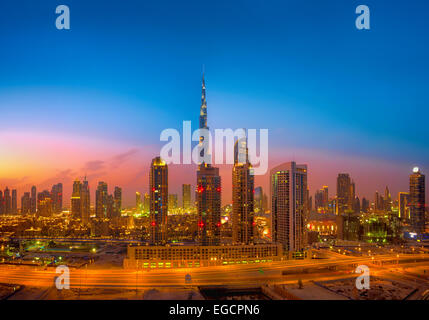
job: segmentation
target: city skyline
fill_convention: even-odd
[[[253,4],[229,5],[221,1],[216,6],[187,0],[175,11],[156,4],[145,7],[137,2],[134,9],[146,18],[132,24],[121,18],[110,39],[98,36],[107,32],[94,27],[116,15],[114,8],[101,2],[73,6],[73,25],[70,33],[58,33],[52,25],[37,22],[49,12],[55,16],[48,1],[36,7],[25,1],[22,8],[12,3],[1,3],[1,22],[22,36],[17,43],[12,33],[3,35],[4,44],[12,49],[2,53],[0,85],[1,124],[0,139],[2,162],[0,166],[0,188],[16,188],[21,195],[35,185],[45,189],[58,182],[63,182],[66,199],[71,193],[73,180],[87,176],[92,191],[100,180],[123,187],[124,205],[132,205],[135,191],[145,192],[150,161],[160,150],[159,133],[166,128],[180,128],[182,120],[192,120],[193,128],[199,127],[196,111],[199,106],[200,76],[202,64],[206,67],[207,98],[212,128],[269,128],[269,169],[289,160],[307,164],[311,173],[308,183],[311,195],[323,185],[334,186],[338,172],[346,172],[354,177],[359,198],[370,198],[377,189],[380,193],[388,184],[392,194],[407,190],[409,169],[416,166],[429,173],[428,152],[424,145],[429,136],[425,126],[427,98],[423,93],[428,81],[424,73],[429,47],[415,40],[423,36],[424,14],[428,4],[417,3],[399,32],[395,22],[401,11],[385,1],[368,1],[374,12],[384,12],[369,33],[361,34],[354,26],[354,8],[344,3],[313,4],[310,9],[302,4],[279,5],[276,9]],[[181,183],[193,184],[192,175],[196,167],[192,165],[171,166],[170,171],[172,192],[180,194]],[[36,36],[50,38],[56,47],[40,42],[31,58],[12,54],[26,48]],[[230,202],[232,195],[230,166],[219,166],[224,188],[224,204]],[[329,34],[309,26],[304,16],[312,16],[312,24],[327,25]],[[249,22],[259,9],[264,17],[257,28]],[[410,51],[415,52],[409,68],[398,67]],[[255,178],[255,184],[268,188],[270,179],[268,175]],[[161,23],[148,16],[149,12],[154,16],[167,15],[170,19]],[[99,14],[91,14],[99,4],[105,9]],[[236,27],[236,16],[243,17],[241,27]],[[202,21],[194,12],[208,12]],[[287,19],[276,19],[282,10],[287,14]],[[67,65],[58,76],[57,65]],[[111,42],[124,45],[120,52]],[[132,22],[135,13],[125,12]],[[257,49],[256,42],[270,50]],[[183,49],[177,38],[188,44]],[[314,57],[305,52],[321,52]],[[21,12],[20,18],[14,19],[15,12]],[[173,52],[171,60],[167,59],[167,52]],[[289,30],[296,32],[292,37]]]

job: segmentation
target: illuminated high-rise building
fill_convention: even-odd
[[[398,202],[399,212],[398,214],[400,219],[406,221],[410,219],[410,212],[409,208],[410,198],[410,194],[407,192],[399,192],[398,195]]]
[[[298,165],[294,162],[288,162],[273,168],[270,173],[271,179],[271,197],[272,219],[272,236],[273,242],[281,243],[286,251],[293,255],[295,252],[303,250],[306,243],[306,234],[305,227],[308,214],[307,187],[307,165]]]
[[[345,173],[339,173],[337,179],[337,205],[336,210],[337,208],[337,214],[342,214],[347,210],[351,210],[352,208],[350,204],[352,203],[352,196],[351,194],[354,189],[351,182],[349,174]]]
[[[35,214],[37,210],[37,191],[36,186],[32,186],[31,191],[31,197],[30,204],[31,202],[30,208],[30,212],[31,214]]]
[[[56,213],[58,213],[62,212],[63,194],[63,187],[62,183],[59,183],[55,185],[54,184],[51,190],[52,202],[53,207],[53,211]]]
[[[234,163],[232,175],[232,191],[233,207],[232,224],[233,230],[232,234],[234,243],[245,244],[250,244],[254,242],[254,177],[251,165],[248,158],[247,140],[244,138],[239,140],[235,143],[234,150]]]
[[[324,208],[323,203],[323,194],[322,190],[317,190],[315,194],[314,201],[315,199],[315,207],[316,211],[320,208]]]
[[[143,209],[141,193],[137,191],[136,192],[136,209],[140,214],[142,210]]]
[[[96,192],[95,207],[96,217],[99,218],[107,218],[108,216],[107,210],[108,202],[108,187],[107,183],[100,181],[98,184]]]
[[[31,205],[31,199],[30,192],[25,192],[23,196],[21,198],[21,214],[23,215],[28,214],[30,213]]]
[[[159,157],[157,157],[152,160],[149,179],[150,195],[150,227],[149,225],[150,233],[150,243],[153,245],[164,245],[167,241],[167,228],[168,206],[168,165]]]
[[[411,227],[413,232],[417,233],[418,237],[421,237],[421,234],[425,232],[425,175],[423,175],[418,167],[413,168],[413,172],[410,176],[409,192],[410,202],[410,211]]]
[[[80,181],[81,180],[76,179],[73,183],[73,189],[71,199],[71,212],[72,218],[77,219],[81,219],[82,206],[81,201],[82,185]]]
[[[207,108],[206,91],[204,74],[203,72],[202,81],[202,89],[201,102],[199,120],[199,129],[204,129],[208,130],[209,129],[207,119]],[[202,145],[204,141],[204,137],[200,135],[200,149],[199,153],[202,160],[205,156],[204,152],[204,148],[203,150]]]
[[[264,203],[263,196],[264,198],[263,188],[260,186],[259,186],[254,189],[255,190],[254,195],[254,210],[255,214],[260,214],[264,213]]]
[[[388,188],[388,186],[387,185],[385,189],[384,204],[384,210],[388,211],[386,212],[391,212],[392,210],[392,201],[390,192]]]
[[[183,184],[182,187],[182,208],[185,210],[189,210],[191,207],[191,185],[189,184]]]
[[[114,190],[114,212],[114,216],[117,217],[121,216],[122,204],[122,188],[116,186]]]
[[[4,200],[4,214],[8,215],[11,214],[12,202],[10,192],[10,190],[7,186],[6,189],[4,191],[4,196],[3,194]]]
[[[17,191],[16,189],[12,189],[11,204],[11,214],[16,215],[18,213],[17,200]]]
[[[143,205],[143,209],[144,213],[149,213],[150,211],[150,195],[147,193],[144,194]]]
[[[90,190],[88,182],[86,178],[86,176],[81,186],[81,220],[83,224],[87,224],[89,223],[91,210],[90,205]]]
[[[177,194],[169,194],[168,199],[169,202],[168,207],[171,212],[173,212],[173,210],[177,209],[178,205],[178,198]]]
[[[4,214],[5,210],[5,204],[3,194],[3,193],[0,189],[0,215]]]
[[[38,193],[37,198],[37,216],[49,217],[52,216],[53,210],[53,205],[52,207],[53,202],[52,199],[51,194],[48,190],[44,190],[44,191]]]
[[[322,206],[326,209],[324,210],[328,210],[329,204],[329,193],[328,186],[323,186],[321,190],[322,192]]]
[[[219,169],[208,164],[203,163],[199,165],[197,173],[197,190],[196,195],[198,218],[198,240],[201,245],[207,246],[220,245],[221,212],[221,178],[219,175]]]

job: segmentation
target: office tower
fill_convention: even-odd
[[[263,202],[263,188],[260,186],[259,186],[254,189],[255,190],[254,195],[254,212],[257,213],[261,214],[264,213]]]
[[[399,219],[400,218],[403,220],[409,220],[410,218],[409,204],[410,202],[410,194],[407,192],[399,192],[398,195]]]
[[[72,218],[77,219],[81,219],[82,206],[81,199],[82,190],[82,186],[81,182],[77,179],[76,179],[73,184],[73,189],[71,199],[71,212]]]
[[[114,215],[115,217],[119,217],[121,216],[122,204],[122,188],[118,187],[115,187],[114,192]]]
[[[18,213],[17,200],[17,191],[16,189],[12,189],[11,204],[11,214],[16,215]]]
[[[236,141],[234,148],[234,163],[232,175],[232,188],[233,210],[232,221],[233,233],[233,242],[241,244],[250,244],[254,242],[254,177],[252,168],[248,158],[247,139],[242,139]]]
[[[177,209],[178,205],[178,198],[177,194],[169,194],[168,203],[169,201],[168,207],[170,211],[171,212],[176,209]]]
[[[113,195],[111,194],[109,195],[108,193],[106,200],[106,216],[110,219],[117,217],[116,215],[115,200]]]
[[[196,195],[198,218],[198,239],[201,245],[207,246],[220,245],[221,211],[221,178],[219,175],[219,169],[208,164],[202,163],[204,164],[199,165],[197,172],[197,191]]]
[[[272,169],[270,174],[271,178],[272,236],[273,242],[281,243],[286,251],[291,253],[303,250],[306,236],[305,229],[306,221],[308,212],[306,195],[307,193],[307,165],[298,165],[294,162],[287,162]]]
[[[149,213],[150,211],[150,195],[147,193],[144,194],[143,210],[145,213]]]
[[[98,183],[98,186],[96,192],[96,201],[95,205],[96,217],[99,218],[107,218],[107,214],[108,194],[108,188],[107,183],[101,181],[101,182]]]
[[[348,203],[347,203],[349,211],[350,210],[354,210],[355,200],[356,194],[355,196],[356,190],[354,181],[351,181],[350,186],[350,191],[348,199]]]
[[[388,211],[386,212],[391,212],[392,210],[392,202],[391,195],[389,191],[388,186],[387,185],[385,189],[384,204],[384,210]]]
[[[425,175],[423,175],[418,167],[413,168],[413,172],[410,176],[409,194],[410,200],[410,208],[411,228],[413,232],[417,233],[418,237],[421,237],[421,234],[425,232]]]
[[[328,186],[323,186],[321,190],[322,194],[322,206],[326,209],[324,210],[328,210],[329,204],[329,195]]]
[[[362,204],[361,208],[362,212],[367,213],[369,209],[370,205],[369,200],[368,200],[364,197],[362,200]]]
[[[48,190],[44,190],[44,191],[38,193],[37,198],[37,216],[49,217],[52,216],[53,211],[52,204],[52,199],[51,194]]]
[[[337,214],[342,214],[347,210],[351,210],[352,208],[350,206],[352,195],[351,196],[352,191],[354,188],[352,185],[349,174],[345,173],[339,173],[337,179]]]
[[[55,185],[54,184],[51,190],[52,199],[53,205],[53,211],[56,213],[60,213],[62,212],[63,192],[63,187],[62,183],[59,183]]]
[[[318,210],[320,208],[324,208],[323,201],[323,192],[321,190],[317,190],[315,194],[315,209]]]
[[[141,193],[137,191],[136,192],[136,211],[138,211],[140,213],[142,210],[142,202]]]
[[[355,213],[360,213],[361,207],[360,201],[359,197],[356,197],[355,200],[354,209]]]
[[[168,165],[159,157],[157,157],[152,160],[149,179],[150,197],[150,243],[153,245],[164,245],[167,241],[167,227],[168,205]]]
[[[23,196],[21,198],[21,213],[22,215],[27,214],[29,214],[31,209],[31,201],[30,192],[25,192]]]
[[[11,214],[12,204],[12,202],[9,188],[7,186],[6,189],[4,191],[4,214],[8,215]]]
[[[0,189],[0,215],[4,214],[5,208],[4,208],[5,206],[3,194],[3,193]]]
[[[81,190],[81,220],[83,224],[88,224],[90,219],[90,210],[91,212],[90,203],[90,190],[88,182],[85,176],[83,183],[82,181]]]
[[[37,193],[36,186],[32,186],[31,191],[31,203],[30,212],[31,214],[35,214],[37,210]]]
[[[191,185],[189,184],[183,184],[182,187],[182,208],[185,210],[189,210],[191,207]]]

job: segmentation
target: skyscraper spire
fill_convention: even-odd
[[[202,82],[202,94],[201,98],[200,117],[200,121],[199,128],[202,129],[208,129],[207,122],[207,106],[206,95],[205,80],[205,76],[204,71],[203,69]]]

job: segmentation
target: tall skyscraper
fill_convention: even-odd
[[[12,189],[11,204],[11,214],[16,215],[18,213],[17,200],[17,191],[16,189]]]
[[[260,214],[264,213],[264,209],[265,209],[263,204],[264,204],[263,196],[264,196],[263,192],[263,188],[260,186],[259,186],[254,189],[255,190],[254,195],[254,210],[255,214]]]
[[[168,166],[160,157],[156,157],[152,161],[149,180],[150,194],[150,243],[153,245],[164,245],[167,241],[167,227],[168,205]]]
[[[81,201],[82,187],[80,180],[76,179],[73,183],[73,189],[71,199],[71,214],[74,219],[81,219],[82,205]]]
[[[3,195],[3,193],[0,189],[0,215],[4,214],[5,212],[5,203]]]
[[[52,199],[53,205],[53,211],[56,213],[60,213],[62,212],[63,200],[63,187],[62,183],[57,183],[59,184],[53,185],[51,192]]]
[[[405,221],[410,219],[409,205],[410,201],[410,194],[407,192],[399,192],[398,195],[399,218]]]
[[[305,225],[308,213],[307,204],[307,165],[298,165],[294,162],[289,162],[278,166],[272,169],[270,173],[271,179],[272,235],[273,242],[281,243],[286,251],[292,253],[303,250],[306,240],[306,236]]]
[[[191,185],[189,184],[183,184],[182,187],[182,208],[185,210],[189,210],[191,207]]]
[[[143,205],[143,210],[145,213],[149,213],[150,211],[150,195],[147,193],[144,194]]]
[[[121,216],[122,204],[122,188],[116,186],[114,190],[114,215],[115,217],[119,217]]]
[[[53,211],[51,194],[48,189],[38,193],[37,198],[37,216],[49,217],[52,216]]]
[[[171,212],[176,209],[177,209],[178,205],[178,198],[177,194],[169,194],[168,202],[169,201],[168,207]]]
[[[322,192],[322,204],[326,211],[327,209],[328,211],[329,203],[329,193],[328,186],[323,186],[321,190]]]
[[[384,210],[388,211],[386,212],[391,212],[392,210],[392,201],[390,192],[388,188],[388,186],[387,185],[385,189],[384,204]]]
[[[417,233],[418,237],[421,237],[421,234],[425,232],[425,175],[423,175],[418,167],[413,168],[413,172],[410,176],[409,194],[410,198],[410,209],[411,227],[413,232]]]
[[[233,243],[250,244],[254,242],[254,177],[250,163],[248,158],[247,139],[240,139],[235,143],[234,150],[234,163],[232,175],[232,188],[233,210],[232,222],[233,232]]]
[[[90,219],[90,210],[91,212],[90,203],[90,190],[88,182],[86,178],[86,176],[81,186],[81,215],[80,213],[81,220],[83,224],[88,224]]]
[[[351,193],[354,188],[352,185],[349,174],[345,173],[339,173],[337,179],[337,214],[342,214],[347,210],[352,210],[352,207],[350,205],[352,197]]]
[[[36,186],[32,186],[31,191],[31,197],[30,204],[31,202],[30,211],[31,214],[35,214],[37,210],[37,193]]]
[[[322,190],[317,190],[314,197],[315,201],[315,209],[318,210],[320,208],[324,208],[323,203],[323,194]]]
[[[95,205],[96,217],[99,218],[107,218],[108,216],[107,210],[108,202],[108,187],[107,183],[101,181],[101,182],[98,183],[98,186],[96,192],[96,201]]]
[[[198,240],[202,246],[220,245],[221,209],[221,178],[219,175],[219,169],[211,166],[210,164],[203,161],[198,165],[197,176],[196,198],[198,217]],[[207,109],[206,91],[204,74],[203,72],[202,83],[202,91],[200,111],[199,122],[199,128],[208,130]],[[207,156],[202,148],[200,152],[200,157],[203,159]],[[200,148],[204,141],[204,137],[200,136]]]
[[[206,129],[208,130],[209,128],[207,124],[207,108],[206,91],[204,74],[203,72],[202,81],[202,87],[201,104],[200,109],[199,124],[199,128],[202,129]],[[204,141],[204,137],[200,135],[200,148],[202,148],[202,145]],[[204,153],[204,149],[199,150],[200,156],[203,159],[205,155]]]
[[[31,199],[30,192],[25,192],[23,196],[21,198],[21,213],[22,215],[29,214],[31,209]]]
[[[9,188],[7,186],[6,189],[4,191],[4,210],[4,214],[8,215],[11,214],[12,202]]]
[[[220,245],[221,211],[221,178],[219,175],[219,169],[204,163],[199,165],[197,173],[197,191],[196,195],[197,199],[198,223],[198,239],[201,245],[207,246]]]
[[[136,209],[140,214],[142,210],[143,209],[141,193],[137,191],[136,192]]]

